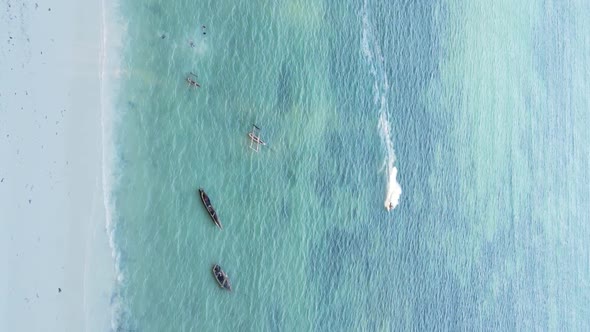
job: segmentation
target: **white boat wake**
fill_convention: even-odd
[[[384,162],[386,181],[386,191],[384,203],[384,207],[389,211],[393,209],[398,205],[402,190],[401,186],[397,181],[398,168],[395,165],[396,158],[390,129],[387,103],[389,91],[389,83],[384,64],[384,59],[378,42],[368,18],[367,5],[365,0],[362,12],[362,34],[361,45],[363,53],[370,67],[370,72],[374,79],[373,88],[373,101],[378,110],[379,117],[378,124],[379,133],[383,144],[385,148],[385,155]]]
[[[379,128],[382,141],[386,147],[386,156],[384,161],[385,171],[387,182],[386,194],[384,204],[385,208],[389,211],[393,209],[398,205],[402,190],[400,185],[397,181],[397,176],[398,170],[395,166],[395,161],[396,159],[393,147],[393,143],[390,134],[389,122],[387,120],[385,113],[381,113],[379,120]]]

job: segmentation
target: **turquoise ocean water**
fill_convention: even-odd
[[[113,189],[114,236],[121,280],[113,297],[115,331],[290,331],[479,330],[590,330],[590,51],[590,3],[586,1],[403,1],[381,0],[349,1],[319,0],[283,1],[230,0],[192,1],[121,1],[120,8],[125,26],[121,87],[117,99],[115,185]],[[390,184],[386,176],[394,164],[402,190],[398,207],[387,213],[383,205]],[[215,228],[197,196],[198,187],[206,189],[225,229]],[[259,125],[268,144],[258,154],[248,149],[247,135],[253,122]],[[220,290],[210,271],[213,263],[219,263],[230,276],[234,292]],[[202,87],[191,91],[183,80],[188,72],[196,72]]]

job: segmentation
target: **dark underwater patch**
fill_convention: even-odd
[[[321,239],[310,248],[311,256],[309,271],[309,277],[317,287],[319,287],[322,294],[322,299],[332,302],[332,293],[337,289],[348,266],[354,263],[355,253],[358,253],[362,246],[357,237],[352,233],[336,228],[327,231]]]
[[[369,237],[368,228],[364,226],[359,226],[350,231],[336,227],[329,229],[314,243],[310,244],[310,258],[307,271],[309,283],[319,294],[316,305],[318,311],[315,320],[315,331],[343,331],[350,330],[368,311],[351,305],[351,303],[336,298],[340,287],[349,287],[353,285],[363,289],[369,287],[366,272],[377,269],[369,261],[369,256],[367,250],[370,246],[371,239]],[[348,295],[367,296],[365,290],[359,290]],[[381,292],[381,285],[375,284],[377,294]],[[363,303],[357,298],[350,300],[358,302]]]
[[[330,173],[326,169],[324,165],[321,161],[318,164],[318,170],[314,184],[314,189],[316,193],[320,200],[321,205],[325,208],[333,206],[333,193],[334,189],[333,187],[334,183]]]
[[[292,72],[287,61],[283,61],[278,75],[277,90],[277,109],[281,112],[286,112],[290,110],[293,105],[292,82]]]
[[[297,181],[297,173],[291,168],[287,166],[286,175],[289,186],[292,188],[296,185]]]
[[[349,141],[347,137],[337,132],[333,131],[325,135],[324,153],[319,156],[315,178],[314,188],[321,201],[323,207],[329,207],[333,206],[333,194],[335,190],[345,190],[353,195],[357,194],[360,183],[354,179],[358,179],[357,175],[361,170],[354,165],[363,165],[362,159],[367,157],[365,151],[359,150],[359,146],[354,142]]]

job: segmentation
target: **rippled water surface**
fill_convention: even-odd
[[[589,57],[590,6],[584,2],[563,4],[472,1],[414,2],[377,0],[353,1],[307,0],[297,1],[121,1],[126,30],[117,110],[120,120],[116,128],[115,238],[122,281],[112,302],[120,308],[115,321],[120,330],[161,331],[211,331],[482,330],[590,329],[590,253],[590,216]],[[220,230],[212,223],[197,194],[199,186],[207,191],[225,229]],[[233,293],[219,289],[210,270],[218,262],[231,278]],[[254,123],[262,127],[261,136],[268,144],[257,153],[250,150],[247,134]],[[202,88],[192,89],[184,82],[187,74],[194,71]],[[388,193],[400,194],[399,205],[387,213]]]

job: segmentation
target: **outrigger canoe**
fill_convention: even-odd
[[[221,229],[223,229],[223,227],[217,215],[215,210],[211,204],[210,200],[206,193],[205,193],[203,189],[200,188],[199,191],[200,196],[202,201],[208,212],[214,223]]]

